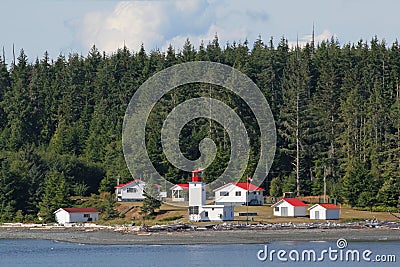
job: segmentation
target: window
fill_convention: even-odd
[[[229,192],[225,191],[221,191],[220,194],[220,196],[229,196]]]
[[[83,217],[86,218],[90,218],[90,214],[84,214]]]
[[[278,212],[279,212],[279,207],[275,207],[275,211]]]
[[[189,209],[189,215],[194,214],[199,214],[199,207],[197,206],[190,206]]]
[[[241,191],[236,191],[235,194],[235,196],[241,196]]]
[[[136,193],[137,192],[137,188],[127,188],[127,193]]]
[[[208,217],[208,212],[206,210],[205,215],[205,217]]]

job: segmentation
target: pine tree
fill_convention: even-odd
[[[46,222],[50,222],[54,221],[54,213],[57,209],[62,208],[68,206],[70,202],[68,185],[64,173],[61,173],[56,170],[50,170],[46,175],[45,179],[43,196],[41,201],[38,205],[39,212],[39,216],[42,220]]]

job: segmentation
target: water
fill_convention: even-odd
[[[329,261],[327,254],[324,262],[295,262],[291,261],[284,263],[277,260],[276,255],[272,262],[268,260],[260,261],[257,256],[258,251],[264,249],[264,244],[252,245],[242,245],[238,244],[226,245],[109,245],[87,245],[67,243],[45,240],[29,240],[5,239],[0,241],[0,266],[41,266],[45,267],[64,266],[165,266],[293,266],[400,266],[400,242],[357,242],[349,243],[347,249],[358,250],[362,251],[368,249],[373,252],[371,258],[377,255],[396,255],[396,262],[379,263],[375,262],[362,262]],[[286,251],[312,249],[318,252],[331,247],[338,250],[336,243],[328,242],[274,242],[268,245],[268,251],[281,249]]]

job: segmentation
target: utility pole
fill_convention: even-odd
[[[326,166],[324,166],[323,183],[324,181],[324,203],[328,203],[326,201]]]
[[[296,161],[295,165],[296,169],[296,183],[297,197],[301,196],[300,195],[300,145],[299,134],[300,136],[299,130],[299,126],[300,122],[299,115],[300,110],[299,109],[299,103],[300,99],[299,92],[300,88],[299,87],[299,73],[297,73],[296,86],[297,86],[296,91]],[[298,39],[297,37],[296,57],[296,64],[298,65],[299,64],[298,51],[299,47],[298,43]],[[297,71],[299,71],[299,69],[297,65]]]

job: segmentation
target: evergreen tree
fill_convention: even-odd
[[[39,216],[42,220],[46,222],[50,222],[54,221],[54,213],[57,209],[65,207],[69,205],[70,200],[69,195],[70,197],[68,185],[64,173],[61,173],[56,170],[50,170],[45,177],[44,190],[41,202],[38,205],[39,212]]]

